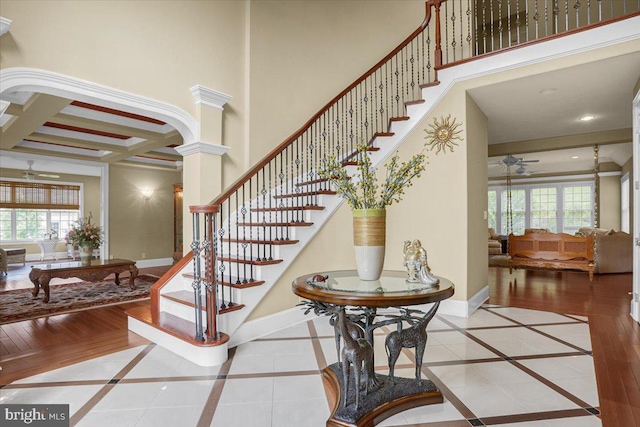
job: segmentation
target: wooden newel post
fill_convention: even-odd
[[[197,205],[188,207],[193,216],[194,232],[194,239],[192,246],[194,257],[194,280],[193,284],[196,309],[196,340],[204,340],[204,332],[206,332],[206,340],[210,342],[220,339],[221,335],[217,329],[218,315],[216,288],[218,284],[216,271],[217,259],[215,232],[217,228],[216,217],[220,207],[216,205]],[[202,331],[201,317],[202,313],[201,285],[204,281],[205,288],[205,299],[206,331]],[[199,227],[200,223],[200,214],[204,214],[204,222],[202,242],[200,243]],[[202,271],[201,261],[204,261],[204,275]]]
[[[436,74],[437,71],[442,65],[441,30],[440,7],[441,3],[447,0],[432,0],[432,3],[435,9],[435,20],[436,24],[435,33],[435,44],[434,59]]]

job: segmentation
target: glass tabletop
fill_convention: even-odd
[[[416,283],[407,281],[407,273],[399,271],[385,271],[379,280],[371,281],[361,280],[355,271],[339,271],[329,273],[325,275],[322,274],[307,278],[306,282],[310,285],[317,288],[345,292],[349,292],[379,294],[402,293],[414,291],[424,291],[438,287],[439,283],[431,284]],[[440,278],[438,279],[447,281],[447,279]]]

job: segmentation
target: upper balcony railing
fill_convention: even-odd
[[[441,3],[440,15],[434,18],[441,22],[442,34],[442,64],[447,66],[482,55],[580,30],[638,13],[640,9],[640,0],[446,0]]]
[[[194,278],[193,283],[196,320],[196,340],[216,341],[220,335],[216,327],[218,313],[236,305],[232,288],[251,286],[259,282],[255,266],[274,263],[274,246],[295,242],[290,233],[292,227],[306,226],[305,211],[319,209],[319,195],[332,193],[327,181],[320,178],[318,172],[327,156],[333,156],[345,162],[353,157],[357,144],[364,143],[371,145],[376,137],[388,133],[391,122],[406,119],[406,104],[421,99],[422,87],[438,83],[437,70],[471,59],[608,22],[640,13],[640,0],[427,0],[425,21],[396,48],[329,102],[298,130],[274,149],[207,206],[192,206],[194,226]],[[199,317],[202,309],[206,314],[204,320]],[[200,226],[204,232],[200,241]]]

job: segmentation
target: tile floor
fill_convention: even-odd
[[[224,366],[202,368],[154,344],[116,353],[21,380],[0,389],[0,403],[70,403],[71,425],[80,427],[127,426],[182,427],[194,426],[283,427],[324,426],[330,410],[320,374],[321,369],[337,360],[333,329],[325,317],[310,320],[238,347]],[[593,427],[600,426],[599,406],[587,318],[486,304],[469,318],[437,315],[428,326],[429,337],[421,374],[436,383],[445,397],[445,403],[406,410],[382,422],[381,426],[426,426]],[[383,331],[378,329],[374,347],[378,373],[387,373]],[[413,349],[405,352],[396,363],[396,376],[413,377]]]

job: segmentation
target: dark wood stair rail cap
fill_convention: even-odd
[[[223,193],[212,201],[211,204],[217,206],[221,205],[224,201],[232,196],[238,189],[272,160],[296,140],[300,136],[323,114],[340,99],[377,70],[405,47],[426,28],[430,21],[431,17],[431,6],[439,4],[447,0],[429,0],[425,2],[426,13],[425,18],[422,24],[398,46],[355,81],[326,104],[299,129],[288,138],[270,152],[259,162],[240,177]]]
[[[202,213],[206,214],[213,213],[218,213],[219,211],[219,206],[217,205],[208,204],[206,205],[193,205],[189,206],[189,209],[190,213]]]

